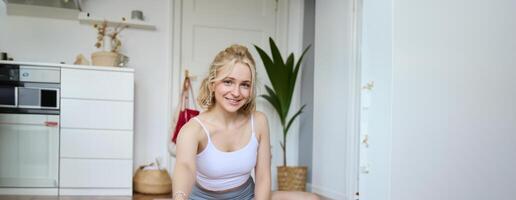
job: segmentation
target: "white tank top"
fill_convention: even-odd
[[[252,114],[251,117],[251,137],[247,145],[240,149],[230,152],[224,152],[217,149],[212,142],[208,130],[200,120],[196,117],[194,119],[200,124],[207,136],[208,141],[204,150],[198,154],[196,158],[197,182],[203,188],[213,191],[220,191],[234,188],[243,184],[248,180],[256,164],[258,147],[258,143],[254,129],[254,122]]]

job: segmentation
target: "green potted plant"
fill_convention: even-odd
[[[254,45],[265,67],[269,79],[273,87],[265,86],[267,93],[260,96],[265,99],[273,106],[279,117],[282,127],[283,139],[280,143],[283,153],[283,165],[278,167],[278,184],[279,190],[305,190],[307,167],[293,167],[287,166],[286,159],[286,155],[287,135],[290,128],[295,119],[301,114],[305,106],[306,105],[301,106],[289,119],[289,110],[291,106],[292,98],[295,86],[302,59],[310,46],[305,49],[297,61],[295,61],[295,57],[293,53],[290,53],[286,60],[283,59],[277,46],[272,38],[269,38],[271,53],[270,57],[263,49],[255,45]]]

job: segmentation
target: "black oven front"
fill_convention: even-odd
[[[39,114],[59,114],[60,106],[60,69],[55,67],[31,66],[23,66],[7,64],[0,64],[0,113],[20,113]]]

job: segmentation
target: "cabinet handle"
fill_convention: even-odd
[[[46,121],[45,124],[45,126],[52,127],[54,127],[58,126],[58,122]]]

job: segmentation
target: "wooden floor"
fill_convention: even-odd
[[[114,197],[108,196],[58,196],[60,197],[54,196],[34,196],[4,195],[0,195],[0,200],[143,200],[166,199],[171,199],[171,194],[165,195],[152,195],[134,194],[133,197],[120,197],[112,196]]]
[[[0,195],[0,200],[156,200],[160,199],[164,200],[167,199],[171,200],[171,194],[165,195],[145,195],[136,193],[131,197],[127,197],[105,196],[58,196],[60,197],[54,196],[30,196],[8,195]],[[320,200],[329,200],[331,199],[327,198],[320,196]]]

